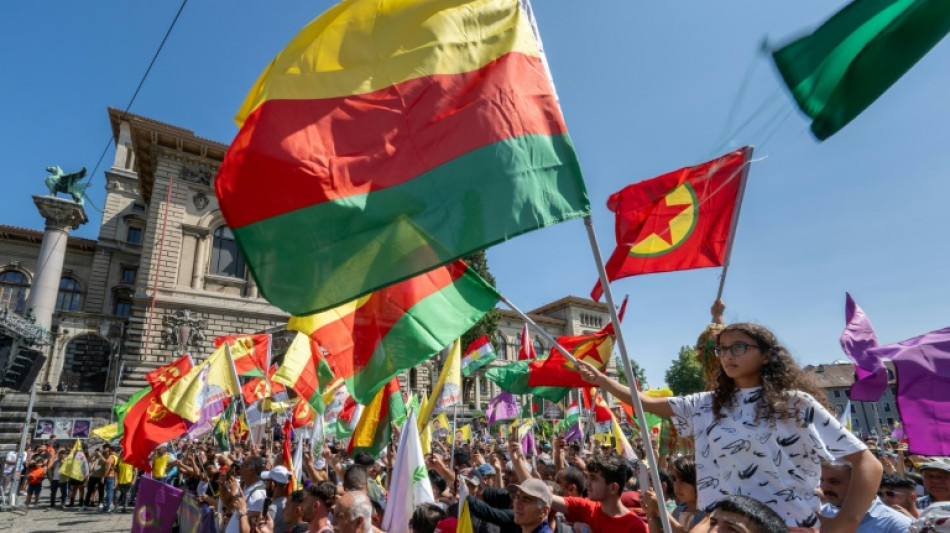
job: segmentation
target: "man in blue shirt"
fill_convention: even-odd
[[[829,517],[837,514],[840,507],[844,502],[850,488],[851,476],[851,467],[849,463],[843,461],[830,464],[826,463],[822,465],[820,488],[823,494],[823,500],[829,503],[821,508],[821,514]],[[885,505],[879,498],[875,498],[871,506],[858,527],[857,533],[906,533],[912,522],[911,518]]]

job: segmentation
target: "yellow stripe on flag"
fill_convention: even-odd
[[[457,74],[474,71],[510,52],[518,52],[535,58],[540,55],[531,25],[522,11],[519,0],[476,0],[465,2],[454,0],[387,0],[346,0],[326,12],[302,29],[268,66],[250,91],[235,119],[239,128],[255,109],[268,100],[287,99],[322,99],[369,93],[406,81],[438,74]]]

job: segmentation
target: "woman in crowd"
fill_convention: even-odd
[[[740,494],[752,497],[770,506],[791,526],[821,528],[823,533],[855,530],[872,502],[881,477],[882,467],[861,441],[840,425],[826,407],[821,390],[811,383],[773,333],[760,325],[742,323],[726,326],[720,334],[715,349],[721,367],[712,390],[682,397],[655,398],[639,393],[644,410],[662,416],[670,416],[680,435],[695,437],[697,508],[708,513],[726,496]],[[820,505],[817,493],[822,460],[844,459],[852,464],[852,487],[837,518],[819,520],[817,513]],[[629,388],[608,377],[587,363],[581,362],[578,368],[585,380],[603,388],[623,401],[632,403]]]
[[[678,457],[671,462],[670,469],[675,499],[678,504],[670,515],[670,522],[674,533],[684,533],[689,531],[701,522],[706,513],[697,507],[696,469],[695,462],[691,459],[684,457]],[[646,513],[651,531],[657,531],[661,530],[660,521],[660,510],[654,490],[650,489],[646,494],[643,500],[643,506]]]

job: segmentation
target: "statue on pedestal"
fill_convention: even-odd
[[[86,168],[84,167],[79,171],[68,174],[65,174],[61,168],[57,166],[50,166],[45,169],[52,175],[46,177],[44,181],[49,190],[51,196],[55,196],[60,192],[70,195],[76,203],[82,205],[85,194],[85,189],[90,186],[90,183],[78,183],[86,174]]]

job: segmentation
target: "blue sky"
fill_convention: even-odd
[[[607,196],[628,184],[704,160],[744,144],[757,144],[757,157],[768,157],[752,167],[725,293],[727,321],[756,321],[773,328],[802,364],[828,362],[843,357],[837,340],[843,327],[844,292],[849,290],[869,315],[883,342],[894,342],[950,324],[950,284],[945,280],[948,262],[947,213],[950,124],[950,42],[942,42],[878,102],[840,133],[820,145],[810,136],[805,119],[793,107],[768,58],[759,52],[763,39],[780,44],[817,25],[846,3],[838,0],[752,1],[737,0],[652,2],[535,0],[534,5],[564,113],[584,170],[604,255],[611,253],[613,219],[604,206]],[[110,136],[106,107],[124,108],[178,7],[178,2],[92,2],[52,1],[7,4],[0,26],[3,72],[0,95],[5,107],[0,143],[5,177],[0,203],[0,223],[37,228],[42,223],[28,196],[42,193],[46,165],[92,169]],[[237,132],[232,116],[260,71],[300,28],[332,4],[326,1],[190,0],[130,112],[193,130],[201,136],[228,143]],[[646,369],[650,383],[657,386],[680,345],[692,343],[705,324],[717,286],[718,268],[629,278],[613,284],[618,298],[629,292],[631,301],[624,329],[631,355]],[[489,250],[489,261],[501,291],[522,308],[529,309],[568,294],[587,295],[596,276],[582,221],[573,221],[523,236]],[[102,171],[112,163],[111,149],[93,179],[92,198],[99,205],[104,194]],[[76,234],[95,239],[100,217],[90,208],[91,222]],[[730,138],[723,133],[754,115],[750,125]]]

